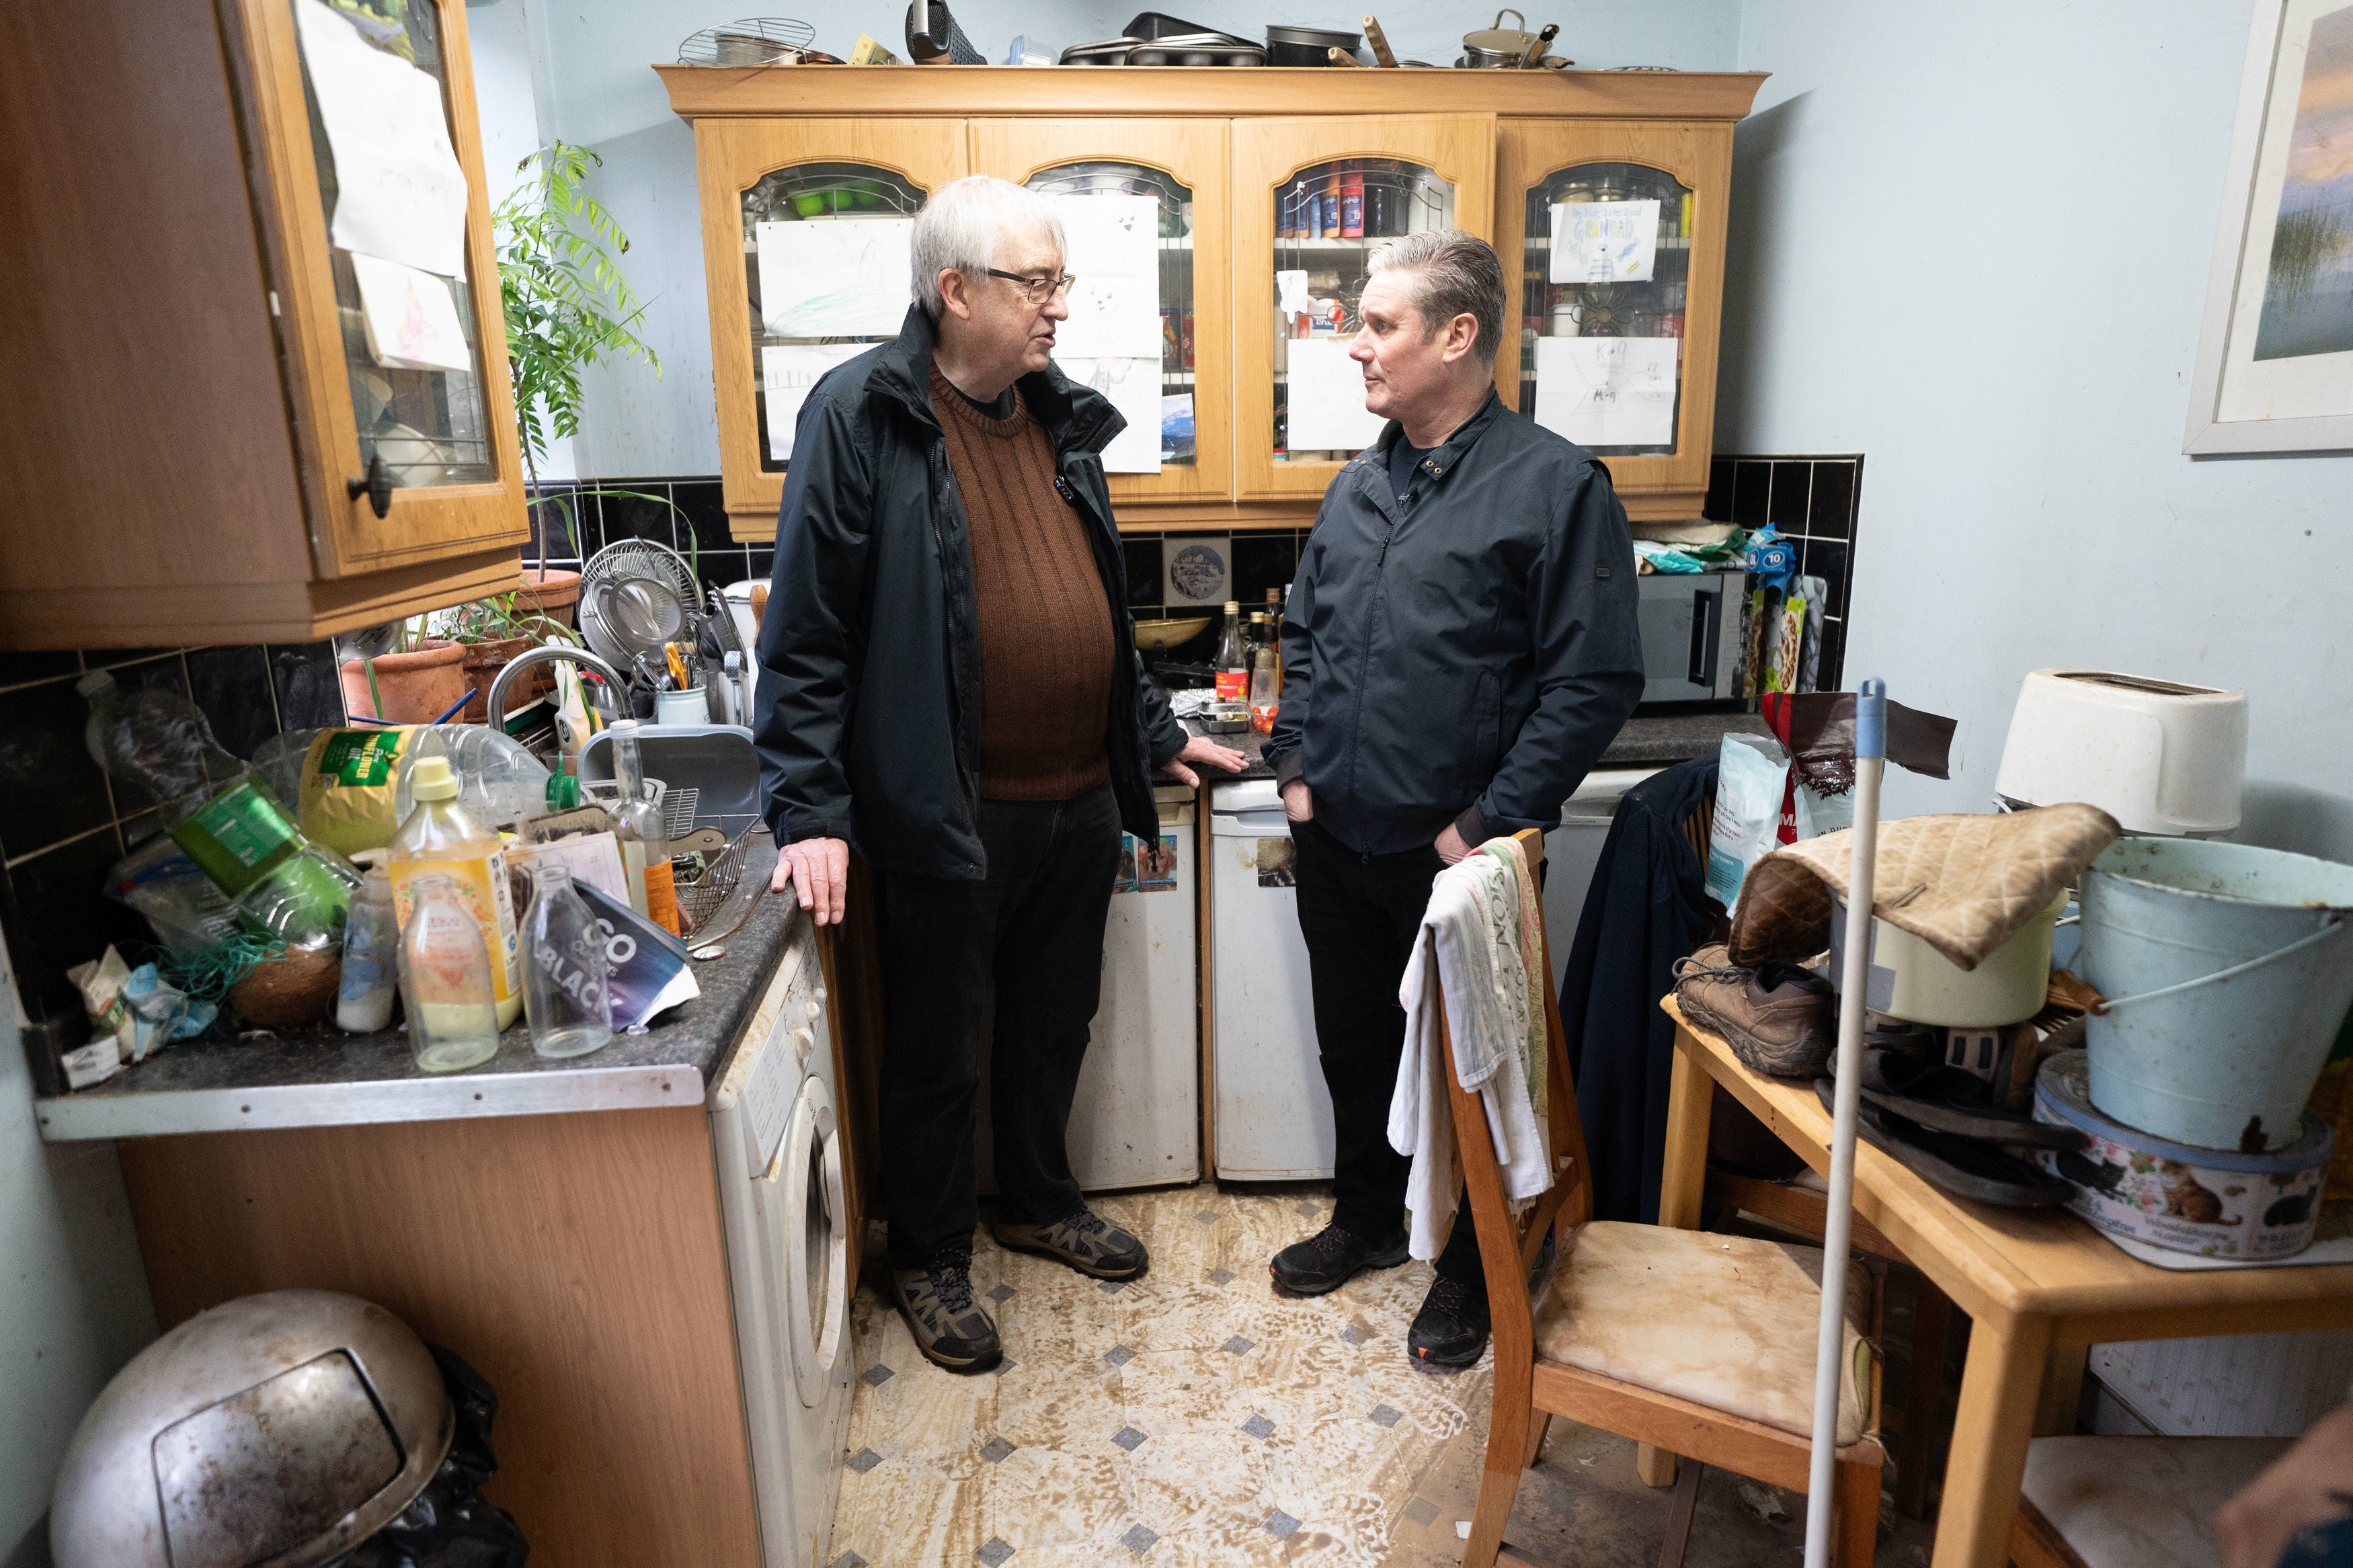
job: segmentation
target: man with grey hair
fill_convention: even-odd
[[[1504,268],[1487,243],[1457,230],[1410,235],[1375,250],[1350,355],[1363,367],[1367,409],[1390,420],[1381,437],[1333,479],[1303,552],[1282,626],[1283,698],[1267,748],[1294,832],[1298,916],[1307,946],[1319,1050],[1336,1128],[1335,1210],[1324,1230],[1277,1253],[1271,1273],[1289,1290],[1320,1295],[1366,1268],[1394,1267],[1408,1256],[1402,1217],[1409,1162],[1388,1144],[1386,1121],[1404,1039],[1399,985],[1436,873],[1492,837],[1558,825],[1562,805],[1631,713],[1643,684],[1636,623],[1635,563],[1625,514],[1603,466],[1577,446],[1501,405],[1493,383],[1509,304]],[[1468,1205],[1462,1205],[1408,1342],[1410,1355],[1432,1365],[1466,1366],[1479,1359],[1489,1333],[1486,1293]]]
[[[1061,226],[1050,203],[1006,181],[974,176],[942,188],[916,219],[912,245],[913,301],[899,337],[833,369],[810,392],[796,428],[761,637],[755,723],[768,821],[781,847],[776,879],[820,924],[841,919],[851,842],[876,869],[884,1001],[880,1125],[892,1289],[923,1355],[955,1371],[982,1371],[1001,1357],[995,1324],[970,1290],[978,1052],[989,1027],[998,1241],[1109,1280],[1133,1278],[1147,1267],[1143,1244],[1086,1209],[1066,1157],[1065,1131],[1100,993],[1103,940],[1123,830],[1156,843],[1154,766],[1197,784],[1188,762],[1239,770],[1240,754],[1183,732],[1135,656],[1124,568],[1099,452],[1124,426],[1106,399],[1068,380],[1050,359],[1067,290]]]

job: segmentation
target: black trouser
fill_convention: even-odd
[[[1435,847],[1370,857],[1350,848],[1313,820],[1293,825],[1297,910],[1308,953],[1321,1065],[1333,1103],[1335,1135],[1335,1204],[1333,1223],[1363,1238],[1394,1236],[1402,1222],[1409,1159],[1393,1151],[1386,1128],[1404,1041],[1405,1014],[1397,998],[1440,860]],[[1456,1224],[1437,1266],[1441,1275],[1472,1286],[1483,1280],[1470,1207],[1458,1202]]]
[[[1002,1216],[1010,1223],[1040,1224],[1067,1216],[1083,1205],[1067,1159],[1064,1134],[1099,999],[1105,926],[1122,832],[1112,788],[1107,784],[1063,802],[980,801],[977,818],[987,862],[986,880],[960,881],[892,872],[881,879],[885,1046],[879,1105],[881,1178],[889,1210],[890,1257],[896,1268],[921,1268],[946,1247],[968,1248],[977,1217],[974,1151],[978,1054],[988,984],[995,983],[991,1079],[995,1166]]]

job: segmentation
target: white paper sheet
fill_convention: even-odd
[[[1066,247],[1063,268],[1076,279],[1067,300],[1070,316],[1057,327],[1057,358],[1160,358],[1164,331],[1160,314],[1156,197],[1116,193],[1050,195],[1063,225]]]
[[[762,345],[762,365],[767,440],[772,459],[781,461],[790,459],[797,420],[809,392],[828,371],[865,351],[869,345],[852,343],[818,345]]]
[[[1277,311],[1286,322],[1299,315],[1310,312],[1313,308],[1308,281],[1309,274],[1304,270],[1279,270],[1274,273],[1277,293]]]
[[[1586,447],[1667,445],[1673,442],[1678,340],[1660,338],[1536,338],[1537,394],[1535,421]]]
[[[1064,270],[1082,279],[1109,277],[1157,279],[1158,258],[1157,235],[1159,203],[1154,196],[1113,193],[1050,195],[1048,198],[1064,225],[1065,237]]]
[[[356,253],[351,257],[359,289],[366,342],[377,363],[387,368],[466,372],[474,369],[448,282],[438,276],[395,262]]]
[[[756,225],[755,232],[764,328],[768,335],[797,338],[896,336],[910,307],[910,249],[913,218],[824,218]]]
[[[427,72],[368,44],[352,23],[316,0],[297,0],[295,7],[303,56],[333,158],[338,194],[330,226],[331,243],[348,251],[394,260],[446,277],[464,276],[467,183],[451,144],[440,87]]]
[[[1361,366],[1347,356],[1353,338],[1336,335],[1329,338],[1293,340],[1284,342],[1288,369],[1288,447],[1291,451],[1341,450],[1353,454],[1372,444],[1385,429],[1386,420],[1365,408],[1366,391]]]
[[[1126,421],[1126,426],[1102,453],[1105,472],[1157,474],[1161,469],[1161,363],[1159,357],[1074,358],[1057,353],[1056,363],[1074,381],[1092,388],[1108,398]]]
[[[1654,198],[1630,202],[1552,204],[1549,281],[1572,283],[1650,281],[1653,278],[1660,203]]]

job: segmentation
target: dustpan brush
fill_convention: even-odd
[[[1854,722],[1856,763],[1846,929],[1840,987],[1833,1120],[1824,1238],[1805,1546],[1805,1568],[1829,1568],[1832,1524],[1834,1460],[1843,1354],[1845,1278],[1848,1269],[1862,1040],[1873,926],[1875,852],[1882,781],[1885,766],[1886,702],[1884,682],[1874,679],[1860,683]]]

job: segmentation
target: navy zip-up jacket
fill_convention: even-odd
[[[1638,633],[1636,569],[1626,517],[1604,467],[1584,449],[1504,406],[1492,392],[1480,412],[1420,462],[1404,496],[1393,493],[1388,457],[1402,428],[1393,420],[1377,443],[1346,465],[1329,486],[1302,559],[1283,622],[1283,699],[1265,753],[1282,784],[1303,777],[1314,793],[1316,820],[1350,848],[1374,855],[1427,847],[1451,821],[1470,845],[1520,829],[1557,826],[1562,803],[1596,763],[1638,702],[1644,683]]]

